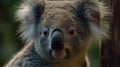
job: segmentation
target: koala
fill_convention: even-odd
[[[99,40],[103,39],[108,38],[108,32],[107,30],[109,29],[108,24],[107,18],[105,18],[109,15],[109,11],[108,9],[102,2],[91,0],[24,0],[23,2],[18,9],[16,14],[17,20],[20,20],[20,25],[21,23],[19,30],[20,36],[25,43],[26,44],[23,49],[14,56],[5,66],[6,67],[90,67],[89,62],[87,55],[87,52],[92,40],[95,38],[98,38]]]

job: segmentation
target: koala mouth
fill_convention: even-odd
[[[68,58],[69,54],[69,51],[66,49],[62,49],[64,50],[50,50],[51,57],[54,59],[64,59]]]
[[[62,31],[62,30],[59,29],[59,28],[55,28],[57,29],[53,30],[51,37],[51,47],[50,54],[53,59],[63,59],[67,57],[65,56],[67,56],[69,52],[67,51],[69,50],[64,47],[64,35]]]

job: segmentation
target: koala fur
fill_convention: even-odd
[[[92,40],[92,39],[96,38],[100,39],[104,39],[108,37],[108,22],[106,17],[109,15],[109,12],[102,2],[91,0],[44,0],[25,0],[20,6],[17,12],[16,16],[21,22],[20,28],[19,31],[21,34],[20,36],[25,43],[27,44],[23,49],[14,56],[12,60],[5,65],[5,67],[51,67],[88,67],[90,66],[89,63],[87,56],[87,52],[89,47]]]

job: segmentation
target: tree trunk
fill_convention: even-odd
[[[110,25],[110,39],[107,40],[102,42],[101,51],[101,67],[120,67],[120,51],[119,53],[120,49],[120,0],[108,0],[110,1],[106,0],[105,1],[107,2],[111,9],[112,15],[113,13],[112,19]]]

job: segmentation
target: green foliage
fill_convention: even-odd
[[[88,54],[90,62],[91,65],[89,66],[94,67],[100,67],[100,62],[99,49],[100,47],[98,46],[100,46],[97,40],[96,40],[94,41],[93,41],[88,52]]]
[[[18,24],[14,19],[14,15],[16,8],[17,5],[19,4],[20,0],[0,0],[0,10],[1,8],[0,13],[0,39],[1,37],[0,42],[0,67],[2,67],[4,63],[5,64],[13,55],[14,54],[21,48],[19,47],[21,47],[23,46],[19,44],[19,40],[17,38],[16,32]]]

